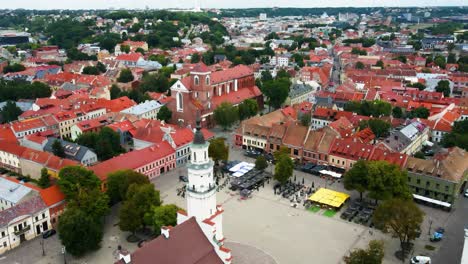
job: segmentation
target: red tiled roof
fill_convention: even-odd
[[[196,64],[195,65],[191,71],[191,72],[200,73],[208,73],[212,71],[206,66],[208,65],[204,64],[206,63],[200,62]]]
[[[191,218],[176,226],[169,229],[169,237],[167,238],[163,235],[160,236],[144,244],[142,248],[137,249],[134,253],[131,254],[131,262],[134,264],[161,263],[174,264],[222,264],[223,262],[219,257],[210,242],[205,235],[194,217]],[[115,263],[120,264],[124,262],[120,260]]]
[[[228,94],[222,94],[221,96],[217,96],[213,97],[212,101],[213,103],[212,109],[216,109],[217,106],[224,102],[229,102],[235,105],[240,103],[247,99],[255,98],[256,97],[262,94],[258,87],[256,86],[252,86],[254,87],[238,89],[238,91],[232,91]]]
[[[284,134],[283,144],[298,147],[302,147],[304,141],[307,135],[308,131],[308,127],[296,124],[291,124],[287,126],[285,136]]]
[[[353,124],[345,117],[340,117],[340,118],[333,122],[328,125],[336,131],[340,133],[341,137],[350,137],[354,128]]]
[[[129,61],[136,62],[143,56],[139,53],[130,53],[128,54],[121,54],[117,56],[116,60],[119,61]]]
[[[374,146],[372,145],[359,142],[355,141],[349,138],[347,139],[335,139],[330,148],[329,154],[342,157],[349,159],[356,160],[363,159],[367,160],[373,152]]]
[[[58,203],[65,200],[65,195],[61,191],[58,185],[54,185],[44,189],[40,189],[40,194],[43,200],[48,207],[49,207]]]
[[[41,136],[37,134],[33,134],[31,135],[25,136],[25,140],[26,139],[29,141],[34,142],[40,144],[42,144],[45,140],[46,142],[47,138],[43,136]]]
[[[212,72],[211,75],[211,83],[214,84],[223,82],[231,80],[237,79],[248,76],[253,75],[253,73],[252,69],[245,65],[236,65],[235,67],[220,71]]]
[[[16,137],[10,127],[11,126],[4,125],[2,126],[0,126],[0,145],[6,142],[13,143],[17,143],[17,141]]]
[[[173,155],[175,151],[170,144],[165,141],[163,142],[140,150],[136,150],[125,153],[110,159],[102,162],[94,166],[90,167],[101,180],[104,181],[109,173],[119,170],[124,169],[131,169],[133,170],[141,167],[145,165],[164,158]]]
[[[17,156],[21,156],[25,151],[27,148],[24,147],[19,145],[18,143],[5,142],[1,142],[0,147],[0,151],[1,151],[13,154]]]

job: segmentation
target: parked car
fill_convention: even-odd
[[[52,235],[56,234],[56,230],[52,229],[46,231],[45,230],[42,234],[43,239],[47,239],[49,237],[54,236]]]
[[[431,264],[431,258],[426,256],[416,256],[412,258],[411,257],[410,263],[413,264]]]
[[[468,189],[466,189],[464,193],[464,197],[467,197],[468,199]]]
[[[244,153],[244,155],[252,158],[256,158],[260,155],[263,154],[258,150],[252,149],[250,150],[246,150]]]
[[[300,170],[307,173],[312,173],[312,169],[316,166],[316,164],[310,163],[306,163],[306,164],[300,167]]]
[[[436,231],[430,238],[431,243],[432,242],[436,242],[441,241],[443,237],[443,233],[440,233]]]
[[[183,175],[180,175],[179,177],[179,181],[184,182],[188,182],[188,177]]]

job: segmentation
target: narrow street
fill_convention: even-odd
[[[446,224],[446,231],[441,245],[439,250],[434,257],[433,263],[452,263],[457,264],[461,262],[461,257],[464,245],[464,228],[468,226],[468,198],[461,196],[456,203],[456,207],[451,214]]]

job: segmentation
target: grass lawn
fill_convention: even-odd
[[[333,210],[327,210],[322,214],[325,216],[329,217],[333,217],[337,212]]]
[[[308,211],[314,213],[315,213],[321,210],[322,209],[318,206],[313,206],[309,208]]]

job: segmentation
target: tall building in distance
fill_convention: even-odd
[[[232,259],[231,251],[223,246],[225,238],[224,239],[222,224],[222,216],[224,211],[221,206],[216,204],[216,197],[217,187],[215,182],[213,170],[214,162],[208,155],[209,142],[206,141],[201,131],[201,123],[199,118],[197,118],[197,127],[191,147],[191,159],[188,165],[188,180],[186,193],[187,207],[187,211],[179,211],[177,218],[178,225],[185,222],[192,217],[194,217],[208,239],[213,246],[220,259],[225,263],[230,264]]]

